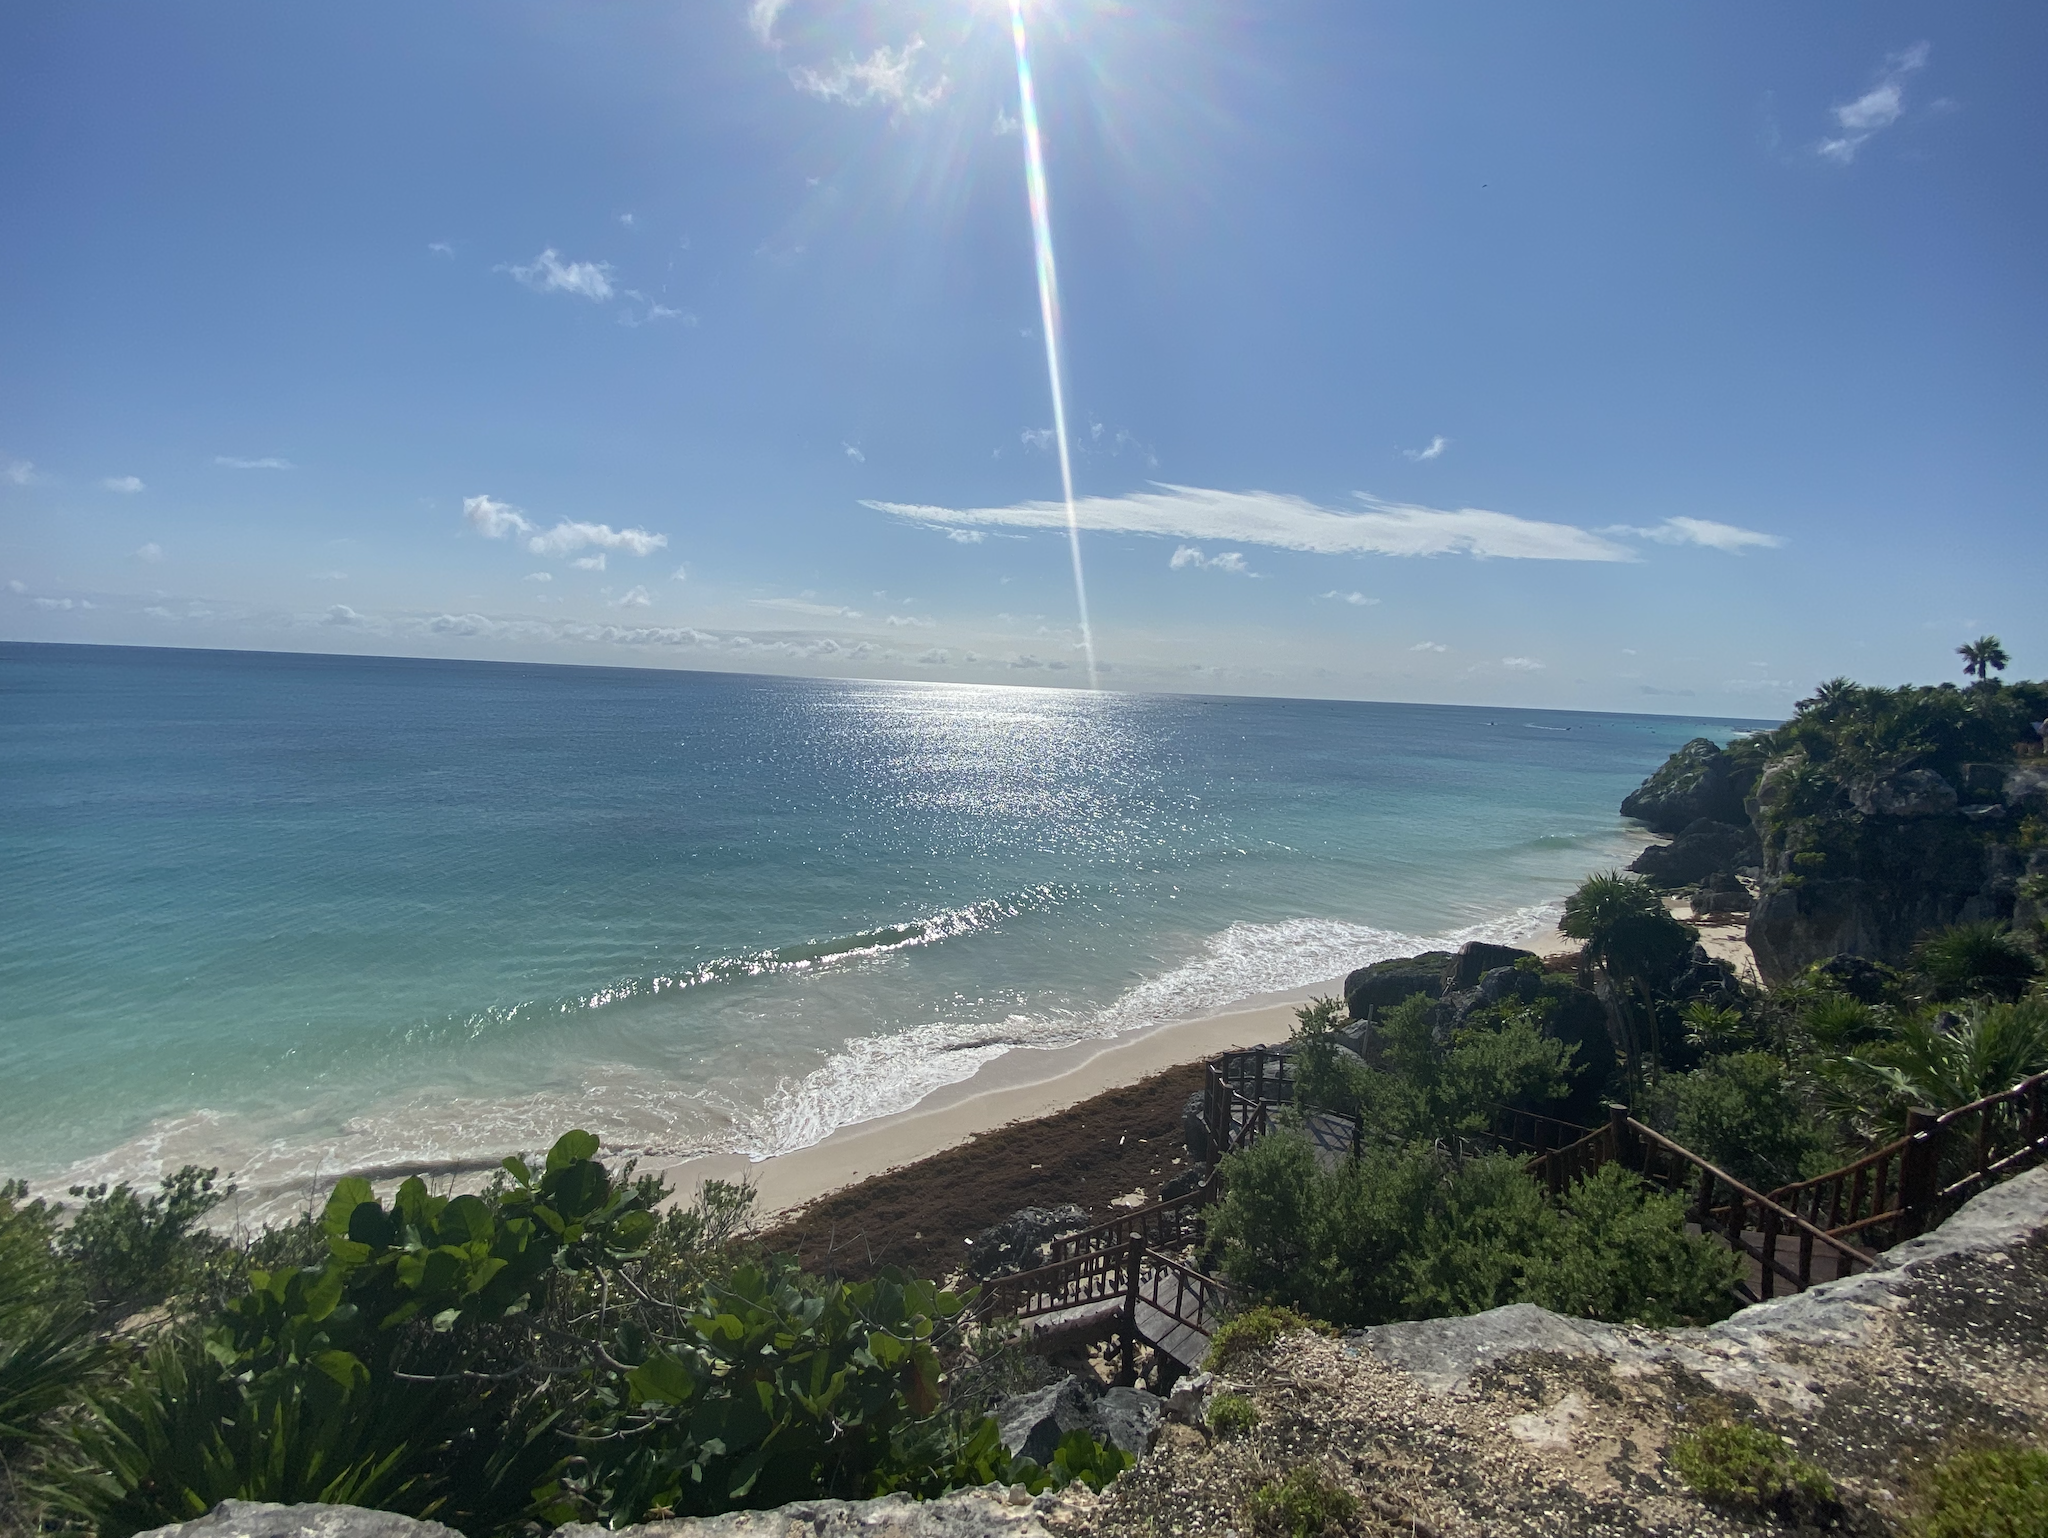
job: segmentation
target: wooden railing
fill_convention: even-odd
[[[1510,1151],[1538,1154],[1565,1147],[1584,1138],[1594,1129],[1512,1107],[1496,1107],[1492,1123],[1486,1136],[1495,1145]]]
[[[1056,1263],[1085,1252],[1122,1247],[1135,1235],[1149,1248],[1171,1251],[1200,1240],[1201,1211],[1214,1202],[1220,1190],[1220,1177],[1213,1169],[1207,1179],[1192,1191],[1175,1198],[1123,1213],[1102,1223],[1051,1241],[1051,1263]]]
[[[2027,1078],[2011,1088],[1939,1114],[1923,1108],[1909,1109],[1905,1136],[1844,1167],[1772,1192],[1772,1198],[1838,1238],[1870,1232],[1892,1243],[1928,1229],[1958,1203],[1998,1179],[2048,1158],[2048,1072]]]
[[[1608,1125],[1569,1145],[1531,1159],[1527,1169],[1555,1194],[1609,1162],[1619,1162],[1654,1183],[1687,1197],[1686,1219],[1702,1233],[1715,1235],[1754,1264],[1757,1277],[1740,1281],[1737,1291],[1750,1302],[1775,1297],[1782,1282],[1795,1292],[1873,1266],[1876,1256],[1734,1178],[1721,1169],[1627,1115],[1625,1107],[1612,1106]]]
[[[1070,1337],[1069,1326],[1091,1334],[1111,1327],[1120,1335],[1124,1372],[1134,1376],[1136,1347],[1144,1328],[1151,1328],[1154,1346],[1164,1346],[1168,1336],[1181,1335],[1179,1349],[1198,1359],[1230,1303],[1229,1286],[1147,1246],[1142,1235],[1133,1233],[1123,1243],[1082,1250],[1032,1270],[986,1284],[974,1311],[982,1317],[1013,1316],[1042,1344]],[[1140,1304],[1156,1313],[1141,1328]]]

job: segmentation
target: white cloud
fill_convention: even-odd
[[[1545,669],[1546,664],[1537,659],[1521,656],[1510,656],[1501,658],[1501,665],[1512,670],[1523,671],[1533,671]]]
[[[919,655],[913,660],[920,664],[941,666],[950,664],[949,654],[945,649],[934,647]]]
[[[1292,495],[1259,491],[1233,492],[1154,483],[1156,489],[1117,497],[1088,497],[1074,504],[1079,527],[1095,531],[1250,544],[1311,553],[1409,555],[1464,554],[1484,557],[1626,562],[1635,558],[1625,547],[1576,526],[1531,520],[1480,509],[1443,510],[1387,502],[1363,493],[1355,494],[1364,511],[1328,509]],[[866,500],[862,505],[907,520],[942,527],[1003,527],[1052,530],[1066,527],[1065,503],[1039,500],[1001,508],[956,509]]]
[[[1211,569],[1239,575],[1255,575],[1249,569],[1242,554],[1238,552],[1223,552],[1210,558],[1198,547],[1182,546],[1175,550],[1169,560],[1169,569],[1178,570],[1190,567],[1198,569]]]
[[[646,587],[635,585],[611,603],[613,607],[651,607],[651,597]]]
[[[885,617],[885,623],[892,627],[923,628],[936,628],[936,621],[932,618],[892,614]]]
[[[804,599],[784,598],[751,599],[754,605],[825,618],[862,618],[860,611],[848,607],[818,603]]]
[[[319,623],[323,625],[338,627],[353,627],[362,625],[365,621],[365,617],[347,605],[337,604],[330,607]]]
[[[218,454],[213,461],[218,466],[238,470],[269,470],[286,471],[296,468],[291,461],[278,457],[245,458]]]
[[[607,555],[602,551],[590,556],[575,559],[570,563],[574,568],[586,570],[603,571],[607,569]]]
[[[1003,137],[1018,134],[1022,128],[1018,118],[1009,114],[1000,104],[991,129],[992,136]]]
[[[964,529],[948,527],[942,530],[948,539],[954,542],[965,544],[980,544],[987,537],[983,531],[976,529]]]
[[[27,585],[18,579],[10,579],[6,584],[9,591],[18,595],[27,593]]]
[[[672,572],[670,580],[678,582],[688,581],[688,570],[686,565],[680,565]]]
[[[762,44],[774,47],[773,31],[778,17],[788,4],[788,0],[750,0],[747,16],[748,25]]]
[[[58,598],[38,597],[32,600],[36,607],[46,610],[62,611],[81,610],[91,610],[96,606],[88,600],[76,600],[69,598]]]
[[[464,515],[468,522],[487,538],[519,536],[531,554],[561,558],[584,549],[621,550],[643,557],[667,546],[667,536],[635,528],[615,530],[609,524],[562,520],[545,531],[526,517],[521,509],[486,495],[464,497]],[[604,570],[602,558],[575,563]]]
[[[148,564],[154,564],[161,563],[164,559],[164,552],[161,546],[153,541],[139,547],[134,553],[136,558]]]
[[[1036,429],[1025,429],[1020,431],[1020,440],[1024,446],[1039,452],[1051,452],[1056,445],[1056,434],[1051,427]]]
[[[1782,537],[1714,521],[1685,517],[1672,517],[1653,527],[1611,526],[1599,532],[1630,535],[1664,544],[1701,546],[1738,554],[1747,547],[1776,548],[1785,544]]]
[[[38,475],[32,462],[25,460],[10,460],[0,472],[12,484],[25,486],[34,483],[42,478]]]
[[[132,475],[103,478],[102,484],[105,489],[124,494],[134,494],[142,492],[145,488],[141,479]]]
[[[790,79],[800,89],[820,98],[857,106],[880,102],[905,112],[927,110],[943,99],[951,82],[943,75],[927,83],[916,80],[918,59],[925,46],[921,37],[913,36],[900,48],[879,45],[866,59],[843,58],[824,71],[802,66],[790,70]]]
[[[618,215],[618,222],[623,226],[629,229],[634,228],[637,222],[636,215],[629,211]]]
[[[544,250],[531,264],[505,267],[516,280],[537,292],[562,292],[579,295],[595,302],[607,301],[613,297],[612,270],[609,264],[601,262],[564,262],[553,247]]]
[[[553,574],[546,571],[536,571],[526,575],[523,580],[531,582],[551,583],[553,579]]]
[[[1862,145],[1875,134],[1893,125],[1905,114],[1905,78],[1927,65],[1931,46],[1923,40],[1887,58],[1877,83],[1857,99],[1830,109],[1841,133],[1821,141],[1815,146],[1816,154],[1836,164],[1851,164]]]
[[[1428,445],[1420,449],[1406,449],[1401,452],[1412,461],[1430,461],[1441,457],[1451,440],[1440,434],[1434,436]]]
[[[1353,606],[1366,606],[1377,605],[1381,600],[1375,597],[1370,597],[1358,591],[1342,591],[1332,590],[1319,595],[1320,598],[1340,601]]]
[[[846,457],[858,463],[865,463],[865,454],[861,449],[849,442],[843,442],[842,447]]]
[[[453,258],[455,254],[454,249],[451,244],[437,241],[428,243],[427,248],[430,252],[447,258]]]
[[[1414,652],[1443,653],[1449,651],[1446,645],[1432,641],[1421,641],[1413,645],[1408,649]]]

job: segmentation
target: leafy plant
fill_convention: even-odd
[[[97,1312],[115,1318],[185,1291],[209,1261],[224,1248],[223,1242],[203,1229],[204,1220],[235,1188],[216,1188],[218,1170],[186,1166],[164,1180],[160,1191],[145,1198],[137,1195],[128,1184],[71,1187],[70,1195],[85,1199],[58,1244]]]
[[[1662,1048],[1655,991],[1671,976],[1698,938],[1698,932],[1670,915],[1658,893],[1644,879],[1612,872],[1591,876],[1566,900],[1559,928],[1564,935],[1584,941],[1584,957],[1605,972],[1621,990],[1634,995],[1635,1007],[1631,1009],[1629,1053],[1632,1070],[1647,1056],[1653,1074],[1661,1070]]]
[[[1213,1337],[1204,1365],[1207,1370],[1219,1370],[1251,1352],[1267,1349],[1285,1334],[1321,1328],[1318,1322],[1284,1306],[1257,1305],[1227,1319]]]
[[[1653,1191],[1623,1166],[1609,1163],[1575,1184],[1564,1198],[1563,1220],[1526,1264],[1521,1296],[1559,1313],[1613,1322],[1632,1321],[1659,1327],[1710,1322],[1731,1313],[1736,1305],[1731,1291],[1741,1272],[1735,1254],[1715,1241],[1687,1232],[1682,1199]]]
[[[1932,997],[1940,1002],[1984,996],[2010,1002],[2022,995],[2040,970],[2040,963],[2018,937],[1995,920],[1955,925],[1923,940],[1913,955],[1915,967],[1928,981]]]
[[[1341,1535],[1346,1524],[1357,1515],[1359,1500],[1316,1464],[1303,1464],[1291,1469],[1279,1480],[1267,1482],[1256,1489],[1250,1499],[1251,1522],[1257,1532],[1289,1538],[1323,1538],[1327,1535]]]
[[[1725,1422],[1673,1437],[1666,1460],[1687,1484],[1708,1504],[1770,1513],[1791,1524],[1832,1516],[1840,1507],[1834,1484],[1821,1469],[1793,1454],[1781,1438],[1761,1428],[1738,1422]]]
[[[1206,1416],[1206,1424],[1217,1437],[1227,1440],[1246,1434],[1259,1424],[1260,1416],[1256,1405],[1247,1395],[1231,1392],[1224,1392],[1216,1395],[1210,1402]]]
[[[1986,635],[1973,642],[1963,644],[1956,648],[1957,654],[1963,658],[1965,675],[1988,681],[1994,671],[2001,672],[2010,665],[2010,657],[1997,636]]]
[[[1817,1160],[1825,1168],[1832,1150],[1830,1138],[1783,1060],[1761,1051],[1709,1058],[1692,1072],[1666,1077],[1655,1097],[1657,1119],[1678,1143],[1756,1189],[1767,1192],[1800,1179]]]
[[[1925,1493],[1927,1512],[1918,1530],[1922,1538],[2048,1538],[2048,1450],[2011,1446],[1995,1446],[1970,1450],[1945,1459],[1932,1470]]]
[[[1925,1106],[1944,1111],[1992,1095],[2048,1067],[2048,999],[2035,996],[2013,1003],[1971,1004],[1958,1014],[1914,1015],[1897,1020],[1889,1037],[1822,1065],[1834,1107],[1878,1135],[1897,1133],[1910,1106]]]

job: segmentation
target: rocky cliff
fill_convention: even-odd
[[[1807,703],[1785,727],[1739,740],[1725,751],[1703,738],[1687,744],[1622,803],[1622,811],[1675,838],[1644,853],[1633,868],[1664,888],[1706,887],[1720,905],[1742,902],[1738,874],[1748,873],[1757,886],[1746,935],[1764,982],[1776,985],[1818,960],[1844,953],[1897,963],[1931,930],[1974,920],[2027,921],[2048,908],[2048,773],[2032,722],[2048,711],[2048,687],[2025,683],[1967,689],[1841,690]]]

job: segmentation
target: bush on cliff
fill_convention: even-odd
[[[1210,1227],[1231,1280],[1249,1293],[1345,1326],[1464,1314],[1526,1300],[1593,1317],[1667,1321],[1715,1319],[1730,1311],[1734,1261],[1716,1242],[1686,1233],[1680,1201],[1656,1195],[1616,1165],[1575,1187],[1562,1208],[1552,1205],[1513,1155],[1458,1159],[1429,1143],[1369,1147],[1358,1157],[1325,1170],[1306,1136],[1284,1128],[1224,1160],[1225,1193]]]
[[[1667,1077],[1647,1099],[1651,1109],[1648,1119],[1687,1149],[1759,1191],[1767,1192],[1843,1162],[1815,1101],[1782,1059],[1760,1051],[1706,1058],[1695,1071]]]

